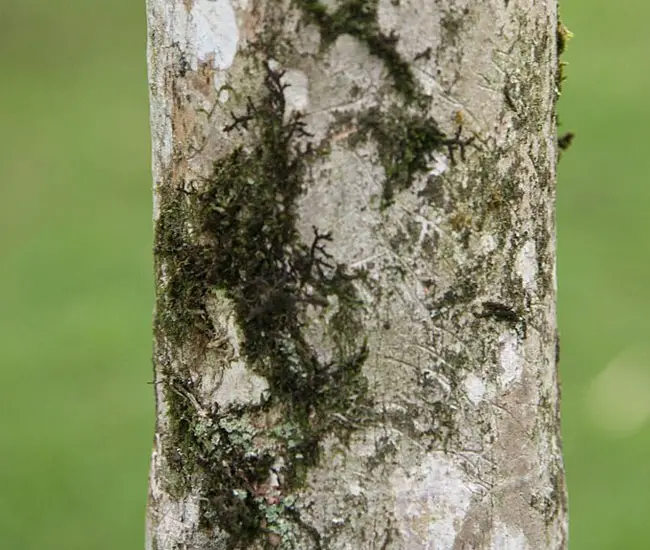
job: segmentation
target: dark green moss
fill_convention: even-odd
[[[398,36],[394,34],[387,35],[380,30],[378,19],[378,12],[379,0],[343,0],[335,11],[329,12],[325,5],[318,0],[295,0],[310,21],[319,26],[324,46],[328,46],[343,34],[349,34],[367,45],[371,54],[376,56],[383,61],[392,80],[395,88],[405,99],[410,101],[415,99],[417,94],[417,87],[415,77],[409,64],[397,51]]]
[[[562,135],[558,137],[558,146],[561,152],[568,150],[572,143],[576,135],[572,132],[567,132]]]
[[[312,239],[304,243],[296,226],[296,207],[313,161],[328,152],[329,144],[313,145],[301,115],[286,112],[282,74],[267,65],[260,96],[240,108],[223,132],[240,134],[246,144],[215,160],[208,177],[189,186],[167,185],[160,196],[161,213],[156,230],[155,250],[160,280],[166,283],[158,289],[156,327],[159,341],[170,341],[175,349],[201,349],[216,338],[206,303],[212,297],[229,301],[242,334],[242,350],[248,366],[268,381],[269,391],[262,403],[235,410],[198,410],[190,375],[168,365],[162,371],[172,435],[166,446],[166,457],[174,474],[170,489],[180,494],[201,488],[203,525],[207,529],[218,527],[231,535],[231,548],[245,547],[272,531],[278,533],[284,520],[320,544],[285,497],[301,486],[309,469],[318,463],[320,443],[327,434],[336,434],[344,443],[357,427],[376,421],[362,368],[368,354],[361,321],[363,310],[355,288],[365,275],[335,261],[327,247],[333,236],[314,227]],[[415,177],[426,172],[434,151],[446,149],[452,159],[472,141],[460,139],[461,127],[454,137],[446,137],[433,118],[407,110],[424,108],[429,100],[419,92],[409,65],[397,54],[397,36],[381,34],[377,20],[378,0],[346,0],[331,14],[316,0],[295,0],[309,19],[319,25],[325,46],[344,33],[357,38],[385,63],[396,90],[409,108],[393,106],[383,112],[374,108],[340,122],[356,124],[357,132],[348,139],[358,143],[373,139],[386,175],[381,206],[389,206],[396,193],[410,187]],[[307,310],[331,312],[333,302],[336,308],[328,323],[328,337],[336,346],[331,359],[325,362],[310,345],[303,332]],[[283,464],[282,499],[272,510],[259,491],[277,460]],[[279,60],[286,45],[266,35],[262,50]],[[265,444],[259,444],[253,426],[271,413],[279,419],[264,427]],[[447,418],[434,407],[432,414]]]
[[[434,120],[412,115],[407,116],[395,111],[385,114],[380,113],[379,108],[372,108],[362,114],[358,121],[359,133],[355,136],[360,139],[371,137],[376,142],[380,161],[385,171],[384,191],[382,199],[385,206],[391,203],[395,193],[405,189],[411,184],[415,175],[423,173],[428,169],[432,153],[444,146],[446,137]]]
[[[156,231],[156,258],[165,268],[166,286],[159,291],[157,327],[177,348],[188,342],[209,342],[214,332],[205,305],[210,292],[219,291],[234,305],[236,317],[244,336],[243,351],[249,365],[269,382],[269,397],[261,406],[244,408],[231,418],[218,410],[208,411],[210,423],[198,412],[186,379],[168,371],[166,389],[174,440],[167,454],[179,475],[179,483],[189,490],[199,478],[205,500],[203,518],[207,527],[214,522],[231,535],[234,546],[257,538],[265,532],[264,502],[253,489],[264,484],[274,463],[280,456],[286,466],[283,492],[291,491],[300,485],[308,468],[317,463],[320,438],[334,430],[344,438],[369,409],[366,381],[360,370],[368,354],[359,319],[360,305],[353,282],[364,274],[350,272],[326,251],[332,236],[315,228],[311,243],[302,242],[296,226],[296,202],[303,189],[309,163],[320,152],[313,149],[300,114],[287,116],[282,75],[267,66],[262,100],[248,102],[246,110],[223,129],[227,132],[243,131],[250,134],[250,147],[237,147],[232,153],[215,161],[212,172],[196,192],[169,188],[161,197],[161,213]],[[339,304],[330,327],[337,349],[330,363],[320,360],[301,332],[307,306],[324,309],[332,298]],[[260,415],[271,409],[283,411],[282,421],[291,429],[274,431],[275,445],[268,451],[256,449],[241,431],[246,415]],[[352,421],[346,425],[339,422],[343,412]]]
[[[460,138],[460,131],[452,139],[442,132],[433,118],[411,113],[402,108],[394,107],[387,112],[383,112],[376,106],[363,112],[355,118],[341,114],[337,122],[337,127],[353,124],[357,129],[348,139],[352,146],[372,140],[376,143],[380,162],[385,172],[381,205],[385,208],[391,204],[395,194],[408,188],[413,182],[415,177],[428,172],[434,152],[444,150],[449,154],[451,161],[455,162],[455,152],[460,151],[460,157],[464,157],[466,147],[473,139],[464,140]]]

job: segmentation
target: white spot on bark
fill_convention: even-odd
[[[431,236],[431,234],[439,231],[438,222],[430,220],[419,214],[414,214],[414,218],[416,222],[420,224],[421,228],[420,233],[418,239],[418,246],[421,246],[424,241],[427,237]]]
[[[495,250],[497,246],[497,242],[493,235],[489,234],[485,234],[481,236],[479,243],[479,253],[488,254]]]
[[[448,169],[449,165],[448,159],[444,154],[435,153],[431,156],[433,156],[434,165],[429,172],[429,176],[438,176],[444,173]]]
[[[264,395],[269,389],[269,385],[266,380],[250,371],[242,361],[233,361],[223,374],[220,386],[215,394],[215,400],[220,406],[257,404],[261,402]]]
[[[193,70],[197,70],[199,62],[211,59],[214,69],[224,70],[230,67],[234,60],[237,49],[239,34],[235,13],[230,0],[195,0],[189,13],[183,10],[185,21],[175,28],[175,41],[181,46],[186,58]]]
[[[520,250],[517,255],[516,264],[516,269],[517,273],[521,278],[524,284],[525,289],[529,291],[534,291],[536,287],[537,269],[537,262],[535,241],[529,239]]]
[[[361,495],[362,491],[361,487],[356,481],[352,481],[349,486],[349,491],[353,496],[357,496]]]
[[[465,379],[464,382],[465,391],[468,398],[475,406],[483,399],[486,391],[486,386],[482,379],[471,372]]]
[[[523,532],[518,528],[501,523],[497,523],[492,536],[491,550],[529,550],[530,548]]]
[[[290,85],[285,90],[284,94],[287,108],[287,114],[294,112],[307,112],[309,108],[309,89],[308,76],[303,72],[298,70],[288,69],[282,79],[283,83]]]
[[[219,93],[218,99],[221,104],[225,104],[228,100],[230,96],[230,92],[226,89],[222,89]]]
[[[419,465],[407,471],[399,468],[392,474],[389,481],[395,498],[394,516],[405,539],[401,548],[405,550],[433,550],[439,548],[452,548],[457,534],[457,528],[462,522],[469,507],[473,492],[477,489],[466,477],[465,473],[451,460],[443,456],[435,456],[427,455]]]
[[[499,340],[501,345],[500,359],[500,363],[503,370],[501,378],[501,383],[503,388],[507,388],[510,384],[520,377],[522,372],[523,359],[520,355],[517,333],[510,331],[502,335]]]

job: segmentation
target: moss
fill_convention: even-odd
[[[455,151],[459,150],[462,158],[465,153],[465,147],[471,143],[472,139],[460,140],[460,131],[452,139],[441,131],[435,119],[419,114],[412,114],[400,107],[394,106],[385,113],[377,107],[370,108],[360,113],[355,119],[352,115],[342,114],[338,116],[335,131],[342,126],[353,125],[357,130],[348,137],[349,144],[353,146],[367,142],[371,139],[376,143],[379,159],[385,173],[381,205],[384,208],[392,204],[395,194],[410,187],[416,176],[424,174],[429,170],[433,152],[446,150],[452,162],[455,162]]]
[[[394,34],[387,35],[381,31],[378,21],[379,0],[343,0],[335,11],[330,12],[325,5],[318,0],[294,0],[303,11],[308,19],[320,28],[323,44],[326,48],[343,34],[349,34],[367,45],[371,54],[377,57],[383,61],[397,91],[408,101],[414,100],[418,97],[417,83],[410,65],[397,51],[398,36]]]
[[[572,132],[566,132],[558,137],[558,147],[561,152],[563,152],[569,149],[576,135]]]
[[[556,86],[558,99],[561,94],[566,77],[565,70],[567,63],[562,60],[562,55],[565,53],[567,45],[573,36],[573,33],[563,24],[558,15],[556,34],[556,53],[557,57],[556,80]],[[560,155],[570,147],[575,136],[574,132],[566,132],[558,137],[558,154]],[[558,117],[556,126],[560,126]]]
[[[215,161],[212,172],[196,191],[168,188],[161,196],[161,213],[156,230],[156,258],[167,282],[157,295],[157,330],[178,348],[188,343],[207,343],[215,335],[206,308],[206,298],[216,290],[230,299],[244,337],[243,350],[248,365],[269,382],[269,397],[262,404],[235,411],[200,410],[187,376],[165,371],[172,437],[167,454],[171,467],[179,473],[176,490],[202,487],[202,516],[206,529],[215,524],[230,534],[233,548],[272,533],[285,532],[284,522],[299,523],[290,507],[281,507],[269,516],[268,504],[257,488],[264,486],[277,459],[284,463],[281,505],[285,496],[300,486],[309,467],[318,463],[319,442],[326,433],[334,432],[343,437],[361,423],[369,407],[366,382],[361,370],[368,353],[360,322],[361,305],[355,290],[355,280],[364,275],[334,261],[326,247],[333,237],[315,228],[312,241],[304,244],[296,227],[296,202],[303,189],[310,162],[320,153],[311,144],[300,114],[287,115],[281,74],[267,66],[263,97],[258,102],[248,101],[245,111],[223,129],[227,132],[241,131],[250,136],[250,146],[239,146],[231,153]],[[330,363],[320,360],[301,332],[307,306],[323,310],[334,300],[338,308],[330,326],[337,349]],[[285,427],[265,435],[267,443],[261,444],[253,420],[271,411],[280,411]],[[352,420],[347,425],[339,422],[343,414]]]
[[[558,15],[558,18],[556,32],[556,53],[557,59],[556,82],[556,86],[559,94],[561,92],[563,84],[566,78],[565,72],[566,62],[562,61],[562,56],[565,52],[568,43],[573,36],[573,33],[563,24]]]
[[[428,169],[432,153],[444,146],[446,137],[440,130],[434,120],[415,115],[406,117],[396,110],[385,114],[380,113],[378,108],[372,108],[361,115],[358,121],[359,133],[354,136],[358,139],[373,138],[377,145],[379,158],[385,172],[382,201],[384,205],[390,204],[396,192],[406,189],[411,183],[416,174],[422,174]]]
[[[462,127],[460,123],[457,135],[450,137],[444,134],[434,119],[421,113],[428,110],[431,100],[419,87],[410,64],[397,51],[398,35],[382,33],[378,21],[379,0],[342,0],[335,10],[329,10],[320,0],[294,0],[309,21],[315,23],[320,29],[323,47],[328,48],[340,35],[349,34],[367,45],[371,53],[383,61],[395,88],[403,101],[402,106],[394,105],[385,113],[376,107],[368,109],[357,116],[339,113],[335,128],[354,123],[355,131],[349,138],[350,144],[362,143],[372,139],[377,145],[380,162],[385,171],[381,207],[385,208],[392,204],[395,194],[408,188],[416,176],[425,173],[430,165],[432,152],[447,148],[451,161],[455,162],[454,152],[459,151],[462,158],[472,138],[465,140],[460,138]],[[415,58],[427,58],[432,54],[430,47]],[[416,108],[419,112],[409,112],[409,108]],[[353,97],[358,90],[353,87],[352,93]]]
[[[248,547],[254,540],[299,549],[307,536],[320,549],[319,534],[302,521],[290,494],[302,486],[309,470],[319,463],[320,441],[331,433],[346,443],[354,430],[376,420],[362,368],[369,353],[360,318],[364,311],[355,287],[365,275],[337,262],[327,249],[333,236],[314,227],[311,240],[304,242],[297,228],[297,201],[303,191],[311,163],[329,152],[330,144],[314,145],[300,114],[287,112],[282,74],[266,63],[263,86],[255,99],[249,98],[223,130],[238,135],[232,142],[243,143],[230,152],[215,159],[210,174],[190,187],[166,185],[160,193],[161,214],[157,222],[155,248],[159,279],[165,283],[158,288],[156,326],[159,342],[169,341],[175,350],[201,350],[217,337],[205,301],[222,297],[231,305],[242,336],[241,349],[248,367],[267,380],[270,389],[261,403],[237,409],[200,408],[189,373],[167,365],[162,371],[171,435],[164,446],[171,477],[169,490],[180,498],[190,491],[200,490],[202,526],[208,531],[217,527],[230,535],[230,548]],[[389,207],[396,193],[409,187],[416,177],[426,172],[434,151],[446,149],[453,163],[471,141],[460,139],[461,126],[454,137],[445,136],[434,119],[420,113],[429,101],[417,88],[410,66],[397,54],[397,36],[382,34],[377,21],[378,0],[344,0],[332,14],[317,0],[294,0],[308,19],[319,25],[325,47],[342,34],[350,34],[369,46],[370,52],[383,60],[404,106],[373,108],[347,118],[343,113],[338,124],[355,124],[357,131],[348,138],[352,145],[373,139],[386,175],[381,206]],[[307,310],[328,314],[326,338],[335,345],[331,360],[325,361],[312,348],[303,332]],[[287,45],[265,32],[261,43],[255,45],[257,58],[260,51],[280,60]],[[265,493],[271,470],[282,463],[279,495]],[[432,408],[442,431],[449,422],[447,412]]]

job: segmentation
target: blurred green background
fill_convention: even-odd
[[[0,6],[0,383],[0,548],[10,550],[87,550],[142,549],[148,461],[153,425],[150,354],[150,323],[153,300],[151,266],[151,185],[145,51],[145,0],[4,1]],[[650,368],[648,336],[650,325],[650,202],[648,132],[650,127],[649,4],[642,0],[563,0],[563,20],[576,35],[565,56],[568,77],[560,109],[564,130],[575,130],[578,137],[560,164],[558,216],[559,234],[559,314],[562,337],[563,427],[570,497],[572,550],[650,549]]]

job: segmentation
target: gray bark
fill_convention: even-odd
[[[565,489],[559,430],[556,325],[555,232],[556,102],[558,81],[556,0],[148,0],[149,58],[153,147],[156,296],[154,359],[157,421],[151,467],[147,528],[147,549],[414,549],[531,550],[566,548],[567,523]]]

